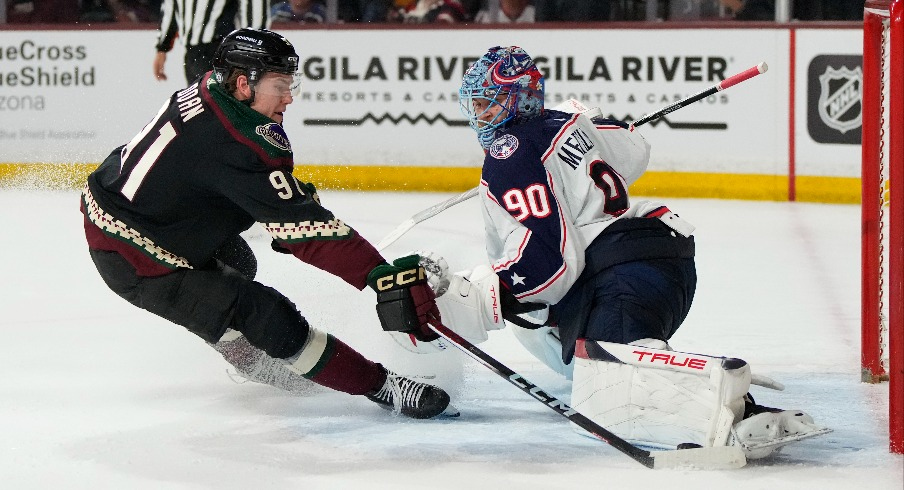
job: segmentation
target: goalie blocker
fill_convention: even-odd
[[[636,445],[659,449],[675,449],[681,447],[739,446],[749,459],[763,458],[777,452],[784,446],[793,442],[831,432],[828,428],[816,425],[811,417],[802,411],[772,409],[754,404],[748,392],[752,380],[762,386],[781,388],[780,384],[761,376],[752,378],[749,365],[741,359],[710,356],[671,351],[664,342],[651,340],[646,344],[661,348],[653,348],[643,345],[619,344],[579,339],[576,348],[576,358],[572,391],[572,406],[581,413],[620,437]]]

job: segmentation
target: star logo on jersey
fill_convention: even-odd
[[[513,273],[512,276],[512,285],[525,285],[524,281],[526,277],[519,276],[517,273]]]
[[[516,151],[519,145],[519,141],[514,135],[506,134],[496,140],[490,145],[489,152],[492,157],[496,159],[507,159]]]

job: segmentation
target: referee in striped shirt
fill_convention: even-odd
[[[159,80],[167,80],[164,68],[167,54],[172,48],[177,36],[181,37],[186,49],[184,65],[186,80],[190,83],[211,69],[213,56],[223,37],[238,28],[268,28],[270,24],[269,5],[268,0],[163,0],[161,7],[162,19],[153,67],[155,77]]]

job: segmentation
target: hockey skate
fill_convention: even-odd
[[[727,445],[740,446],[749,459],[759,459],[778,454],[783,447],[794,442],[832,432],[829,428],[816,425],[813,418],[809,415],[799,410],[785,410],[758,405],[749,393],[744,398],[745,403],[744,418],[733,426]]]
[[[456,417],[460,414],[450,403],[450,397],[445,391],[438,387],[424,383],[387,371],[386,380],[381,388],[364,394],[370,400],[378,404],[383,408],[405,416],[417,419],[427,419],[439,416]]]

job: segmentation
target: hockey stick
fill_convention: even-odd
[[[395,229],[383,238],[376,246],[377,250],[381,251],[388,246],[393,243],[413,227],[417,224],[438,214],[455,205],[470,199],[477,194],[478,188],[475,187],[459,195],[432,206],[414,215],[410,218],[402,223]]]
[[[518,388],[538,400],[557,413],[631,458],[649,468],[655,469],[670,468],[693,468],[715,470],[740,468],[746,465],[746,458],[740,447],[732,446],[653,451],[645,450],[635,446],[615,435],[540,388],[483,351],[442,324],[434,325],[429,326],[435,333],[453,344],[462,351]]]
[[[768,67],[764,61],[757,65],[732,76],[711,87],[663,108],[653,113],[644,116],[632,123],[632,127],[637,127],[662,117],[678,109],[754,77],[767,71]],[[472,198],[477,194],[479,188],[475,187],[457,196],[435,205],[416,214],[401,224],[378,243],[376,248],[381,251],[406,233],[417,224],[436,215],[453,206]]]
[[[764,61],[757,65],[732,76],[711,87],[663,108],[653,113],[644,116],[633,123],[634,128],[664,116],[676,110],[691,104],[711,95],[754,77],[767,71],[768,67]]]

